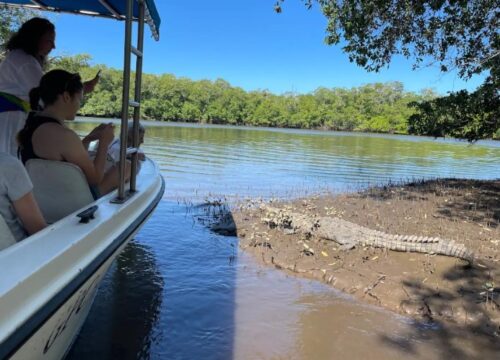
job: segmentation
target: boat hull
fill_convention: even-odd
[[[95,298],[99,284],[109,268],[111,264],[123,247],[120,247],[67,301],[51,316],[47,320],[11,357],[12,360],[44,359],[51,360],[55,360],[63,358],[70,348],[86,319]]]
[[[151,214],[162,197],[164,190],[164,182],[156,165],[148,160],[142,167],[138,182],[138,191],[125,204],[116,204],[111,201],[116,194],[110,194],[93,204],[99,206],[94,218],[87,224],[80,224],[76,215],[78,211],[37,234],[5,250],[0,253],[0,271],[10,272],[14,278],[0,279],[0,358],[23,359],[60,359],[65,356],[87,316],[102,278],[113,261],[126,244],[135,234]]]

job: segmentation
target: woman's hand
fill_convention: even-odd
[[[99,139],[99,135],[102,130],[107,124],[100,124],[91,131],[85,138],[86,139],[87,139],[91,142]]]
[[[85,82],[83,84],[83,90],[84,94],[86,94],[92,92],[99,81],[100,77],[100,70],[93,79]]]
[[[99,147],[101,144],[103,144],[107,147],[113,141],[114,137],[114,126],[111,122],[107,124],[101,124],[102,126],[98,132]]]
[[[101,124],[95,128],[86,136],[84,138],[82,141],[82,142],[87,150],[90,143],[90,142],[94,141],[99,140],[100,135],[99,135],[102,130],[107,124]]]

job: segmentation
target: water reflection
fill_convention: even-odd
[[[77,340],[68,357],[70,359],[138,359],[149,358],[150,348],[155,339],[155,330],[163,300],[163,294],[164,280],[157,266],[155,256],[152,252],[151,248],[137,241],[131,241],[117,258],[103,280],[88,318]]]
[[[216,127],[190,126],[175,124],[160,124],[166,126],[151,126],[147,126],[145,151],[159,163],[169,186],[166,196],[173,200],[179,198],[197,200],[207,195],[232,197],[245,196],[274,196],[281,197],[298,196],[322,190],[348,190],[370,184],[382,183],[419,178],[454,177],[488,179],[500,177],[498,162],[500,156],[500,142],[485,141],[470,145],[465,142],[421,137],[361,134],[277,129],[258,129],[231,127]],[[81,131],[88,131],[93,125],[78,123],[74,127]]]
[[[235,252],[236,238],[224,237],[211,233],[208,229],[194,219],[203,214],[199,208],[163,201],[148,223],[146,232],[142,231],[140,235],[155,249],[164,280],[162,311],[156,326],[158,334],[150,353],[151,358],[164,359],[233,359],[235,299]]]

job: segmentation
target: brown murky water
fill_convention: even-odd
[[[269,269],[265,270],[258,269],[256,274],[248,274],[249,269],[242,271],[245,278],[244,285],[238,288],[236,294],[237,311],[236,316],[235,359],[282,359],[329,359],[366,358],[377,359],[398,358],[408,354],[407,342],[415,349],[415,358],[439,358],[439,349],[429,349],[416,338],[406,335],[412,326],[410,320],[373,307],[361,305],[352,299],[333,290],[311,282],[291,279],[285,275]],[[251,263],[251,259],[242,260]],[[250,264],[252,268],[258,265]]]
[[[295,278],[277,270],[260,266],[248,255],[239,251],[237,239],[213,234],[203,225],[204,209],[198,206],[207,199],[255,196],[297,196],[326,187],[337,191],[361,184],[416,177],[448,176],[455,173],[465,177],[476,177],[480,166],[482,178],[499,177],[496,161],[500,155],[500,147],[488,143],[474,148],[462,143],[439,142],[424,139],[292,131],[277,131],[166,126],[148,129],[145,150],[159,162],[166,180],[166,193],[154,215],[120,256],[104,280],[89,316],[68,358],[73,359],[388,359],[498,358],[477,339],[421,324],[377,308],[358,303],[351,298],[319,283]],[[77,130],[87,131],[91,126],[76,123]]]
[[[428,324],[420,324],[410,319],[372,306],[360,304],[348,296],[314,282],[301,281],[271,269],[262,269],[244,254],[240,254],[240,262],[247,263],[248,268],[238,271],[243,278],[236,292],[236,314],[235,359],[429,359],[442,359],[448,357],[494,359],[497,354],[492,350],[480,347],[480,343],[469,341],[466,334],[462,339],[452,336],[443,330]]]

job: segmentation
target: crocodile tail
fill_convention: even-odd
[[[440,243],[434,251],[437,255],[438,254],[459,258],[465,260],[471,264],[473,263],[474,259],[474,254],[463,245],[461,244],[457,244],[454,242],[449,243]]]

